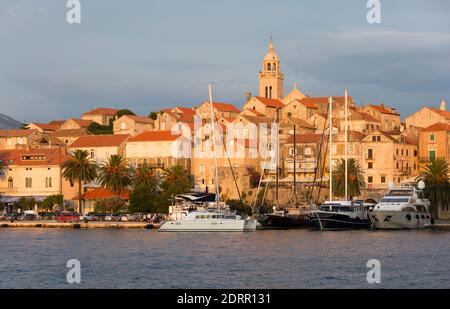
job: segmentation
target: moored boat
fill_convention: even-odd
[[[381,201],[373,209],[369,214],[370,219],[375,229],[422,229],[432,225],[433,220],[429,211],[430,206],[430,202],[424,198],[423,192],[413,186],[402,186],[398,187],[391,187]]]
[[[347,201],[328,201],[320,205],[317,210],[312,210],[308,215],[312,228],[324,230],[358,229],[366,229],[370,228],[372,224],[368,216],[368,207],[359,202]]]

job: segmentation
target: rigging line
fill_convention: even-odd
[[[316,167],[314,175],[313,185],[310,190],[309,199],[312,200],[313,195],[313,191],[315,187],[317,178],[317,174],[319,171],[320,161],[322,149],[323,142],[326,128],[326,123],[327,125],[330,109],[329,105],[328,104],[327,111],[327,116],[324,122],[323,130],[321,138],[321,141],[319,145],[319,149],[317,153]]]

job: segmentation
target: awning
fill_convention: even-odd
[[[21,198],[25,198],[30,199],[32,198],[39,202],[45,201],[44,200],[48,197],[46,196],[7,196],[4,196],[0,197],[0,202],[7,203],[13,203],[18,202]]]

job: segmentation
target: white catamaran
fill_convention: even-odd
[[[167,221],[162,224],[159,231],[166,232],[232,232],[255,231],[257,222],[253,218],[245,219],[240,216],[225,209],[221,209],[219,190],[219,183],[217,157],[216,146],[216,141],[217,143],[214,121],[215,117],[213,109],[212,90],[211,83],[209,86],[209,97],[211,112],[211,120],[213,139],[215,166],[215,176],[216,192],[215,209],[200,211],[194,211],[187,214],[187,216],[181,219],[172,221]]]

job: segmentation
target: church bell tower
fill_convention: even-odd
[[[260,96],[262,97],[274,99],[280,99],[284,97],[284,75],[280,69],[280,61],[277,54],[275,52],[275,48],[271,38],[269,43],[268,52],[265,56],[262,63],[262,69],[259,73],[260,89]]]

